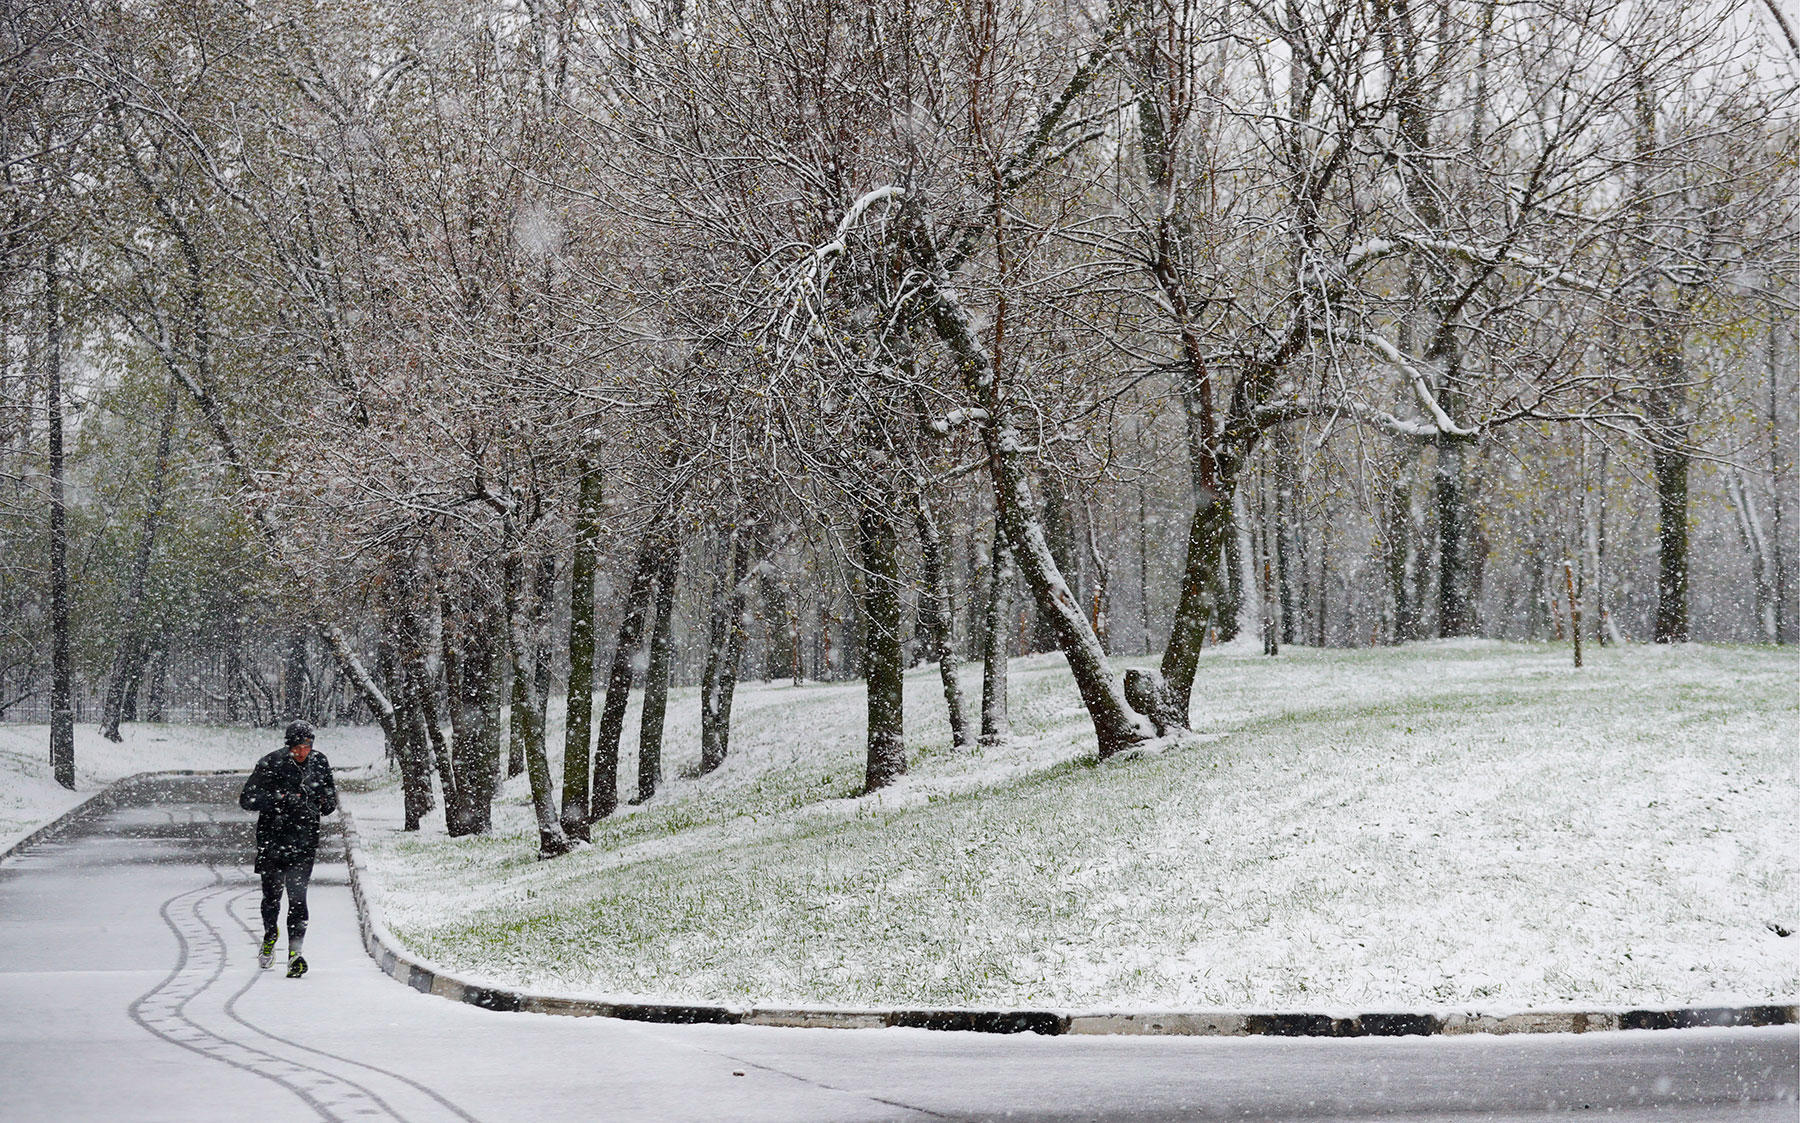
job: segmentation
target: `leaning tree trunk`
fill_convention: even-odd
[[[603,508],[602,477],[596,464],[584,459],[581,463],[576,535],[571,566],[569,649],[570,670],[566,696],[564,784],[560,822],[567,837],[586,842],[589,838],[590,741],[595,663],[595,609],[594,584],[599,523]]]
[[[657,565],[662,552],[668,548],[668,530],[660,525],[651,529],[636,556],[623,616],[612,656],[601,717],[593,754],[593,786],[591,819],[605,818],[617,808],[619,750],[633,676],[633,665],[643,638],[646,612]],[[666,522],[671,517],[665,514],[659,517]]]
[[[702,678],[701,717],[701,774],[711,773],[723,764],[729,751],[730,719],[738,671],[748,634],[743,622],[747,599],[749,544],[745,531],[735,529],[727,540],[724,557],[728,566],[713,597],[709,634],[708,654]]]
[[[1009,618],[1011,605],[1010,590],[1015,574],[1010,550],[1007,546],[1003,529],[996,521],[990,564],[990,575],[982,649],[983,667],[980,743],[987,746],[1002,744],[1010,737],[1008,710],[1008,664],[1007,653],[1010,637]]]
[[[52,597],[52,668],[50,756],[55,782],[72,791],[75,786],[71,647],[64,470],[64,438],[60,360],[61,339],[56,250],[52,247],[45,250],[46,378],[50,489],[50,578]]]
[[[936,271],[918,290],[935,330],[956,358],[964,384],[986,415],[983,438],[994,483],[998,518],[1041,615],[1054,621],[1059,642],[1095,730],[1098,754],[1102,759],[1156,737],[1153,725],[1127,703],[1121,683],[1111,677],[1101,645],[1056,564],[1043,531],[1022,450],[1024,441],[1009,419],[1008,406],[989,354],[977,337],[968,314],[940,272]]]
[[[513,673],[512,706],[513,754],[524,756],[539,839],[538,857],[545,860],[568,852],[572,845],[560,827],[552,778],[546,753],[542,709],[539,704],[536,660],[540,644],[538,626],[542,621],[536,605],[526,603],[524,561],[517,548],[508,553],[505,577],[506,582],[508,630]]]
[[[1043,532],[1057,569],[1070,579],[1070,589],[1080,604],[1078,581],[1073,579],[1076,565],[1072,513],[1064,488],[1056,480],[1045,478],[1039,480],[1043,493],[1042,516]],[[1031,634],[1031,653],[1054,651],[1059,647],[1054,614],[1036,613]]]
[[[671,640],[672,616],[681,549],[671,540],[658,560],[653,614],[640,725],[637,803],[652,799],[662,779],[662,747],[672,660]]]
[[[974,746],[974,732],[966,716],[953,645],[951,608],[941,534],[929,499],[920,486],[914,490],[914,515],[922,556],[924,585],[922,617],[926,627],[930,656],[939,667],[954,746],[965,749]]]
[[[1236,487],[1235,462],[1221,463],[1208,488],[1198,493],[1196,510],[1190,523],[1180,594],[1160,667],[1172,707],[1181,716],[1181,724],[1188,724],[1193,684],[1208,622],[1219,618],[1222,627],[1227,614],[1223,610],[1225,577],[1220,572],[1235,546],[1235,523],[1232,499]]]
[[[116,743],[123,739],[118,729],[129,699],[134,696],[146,658],[145,611],[144,598],[150,561],[166,498],[174,425],[179,403],[179,386],[171,379],[160,423],[157,448],[150,493],[127,591],[126,632],[115,655],[102,710],[101,735]]]

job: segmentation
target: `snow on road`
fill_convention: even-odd
[[[307,948],[314,971],[294,982],[254,966],[256,882],[248,870],[251,820],[232,805],[236,780],[192,777],[133,786],[117,806],[0,864],[0,1121],[103,1120],[567,1120],[1285,1119],[1525,1119],[1588,1109],[1616,1120],[1790,1120],[1795,1112],[1798,1029],[1616,1033],[1529,1039],[1334,1040],[1012,1037],[907,1030],[837,1031],[735,1026],[654,1026],[603,1019],[488,1012],[413,991],[381,974],[361,950],[341,862],[322,854]]]

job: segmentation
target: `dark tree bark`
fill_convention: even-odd
[[[1171,693],[1173,708],[1187,721],[1193,684],[1208,622],[1217,619],[1222,634],[1227,633],[1227,621],[1231,621],[1230,633],[1235,634],[1236,609],[1234,599],[1222,594],[1221,567],[1233,574],[1237,568],[1226,563],[1236,555],[1235,522],[1229,489],[1236,481],[1220,479],[1198,494],[1198,505],[1190,524],[1181,587],[1170,635],[1160,666],[1161,677]]]
[[[983,677],[980,743],[986,745],[1003,744],[1010,736],[1007,681],[1011,604],[1011,587],[1015,574],[1010,551],[1002,527],[996,522],[992,548],[983,645]]]
[[[436,679],[429,673],[422,653],[408,672],[406,682],[429,748],[444,799],[447,831],[456,816],[461,814],[462,796],[457,787],[452,744],[444,737],[441,714],[438,704]]]
[[[1154,642],[1151,620],[1148,541],[1150,532],[1145,485],[1141,477],[1136,488],[1138,515],[1137,539],[1138,555],[1138,586],[1140,627],[1143,655],[1152,653]]]
[[[680,547],[671,538],[657,560],[654,605],[640,725],[637,802],[641,803],[653,798],[662,780],[662,747],[672,660],[672,615],[678,576]]]
[[[602,478],[597,465],[584,459],[581,469],[575,544],[571,566],[569,641],[570,666],[566,706],[563,798],[560,821],[567,838],[589,840],[590,741],[595,662],[595,609],[594,586],[597,540],[603,503]]]
[[[538,858],[553,858],[569,851],[572,846],[560,827],[549,763],[547,758],[536,663],[541,645],[542,615],[526,588],[525,560],[516,548],[509,551],[505,567],[506,609],[512,669],[512,753],[524,758],[539,836]]]
[[[797,685],[802,679],[800,628],[794,600],[783,581],[772,570],[763,574],[759,580],[768,640],[765,654],[764,677],[770,681],[789,676]]]
[[[894,781],[906,772],[906,753],[903,722],[903,686],[902,609],[899,567],[898,535],[890,496],[878,495],[859,510],[857,524],[866,633],[864,668],[867,687],[866,790],[872,792]]]
[[[61,343],[58,263],[54,246],[45,250],[45,274],[46,354],[45,363],[50,489],[50,579],[52,598],[52,675],[49,755],[56,783],[73,791],[75,784],[71,641],[64,470],[64,437],[60,355]]]
[[[432,810],[431,763],[433,748],[427,726],[427,707],[413,687],[414,667],[424,661],[424,639],[416,614],[418,610],[417,579],[408,561],[396,567],[391,608],[391,667],[383,667],[383,677],[396,708],[394,743],[400,763],[405,831],[418,830],[425,815]],[[447,800],[454,787],[447,783],[445,789]]]
[[[169,652],[166,647],[157,647],[148,658],[148,680],[142,720],[159,724],[165,720],[165,707],[167,695],[167,679]]]
[[[282,721],[293,721],[302,718],[307,677],[307,636],[305,627],[294,627],[289,630],[287,651],[284,660],[282,690]]]
[[[179,388],[171,378],[159,426],[158,441],[150,494],[128,585],[125,615],[126,629],[114,658],[102,711],[101,732],[109,741],[122,741],[119,726],[129,704],[135,718],[135,695],[147,655],[144,598],[153,546],[165,504],[174,426],[179,402]]]
[[[1656,643],[1686,642],[1689,638],[1688,589],[1688,541],[1687,518],[1689,457],[1682,451],[1665,448],[1652,448],[1651,461],[1657,499],[1658,561],[1657,601],[1653,637]]]
[[[1784,543],[1784,488],[1786,481],[1781,445],[1782,433],[1779,390],[1781,367],[1779,337],[1783,321],[1771,302],[1767,352],[1767,369],[1769,412],[1769,470],[1771,490],[1771,552],[1773,588],[1773,619],[1774,639],[1777,644],[1791,643],[1786,605],[1789,582],[1787,556]]]
[[[702,678],[701,717],[701,774],[711,773],[723,764],[729,751],[730,719],[740,662],[749,633],[742,624],[746,606],[749,557],[749,542],[746,532],[735,528],[727,539],[722,555],[727,567],[715,588],[710,616],[708,654]]]
[[[1446,638],[1474,635],[1476,628],[1474,605],[1474,563],[1471,556],[1472,529],[1466,483],[1467,442],[1456,438],[1443,438],[1438,442],[1434,484],[1438,539],[1439,637]]]
[[[403,651],[405,640],[403,623],[396,617],[390,617],[382,640],[377,648],[377,668],[386,692],[395,705],[395,735],[387,741],[392,764],[397,766],[401,780],[404,831],[417,831],[424,816],[431,808],[430,776],[426,762],[428,750],[405,684],[406,674]]]
[[[449,834],[458,835],[486,833],[491,827],[491,808],[501,763],[504,611],[490,592],[470,580],[466,582],[456,604],[447,605],[444,653],[444,665],[451,692],[451,712],[454,741],[453,763],[459,805],[451,819]]]
[[[1660,316],[1652,316],[1647,326],[1651,341],[1652,384],[1648,398],[1650,457],[1656,495],[1658,524],[1658,583],[1653,638],[1657,643],[1685,642],[1690,638],[1688,497],[1690,457],[1688,450],[1690,423],[1686,415],[1685,365],[1679,333]]]
[[[601,717],[593,755],[592,819],[604,818],[616,811],[620,744],[633,676],[633,664],[641,647],[652,585],[661,554],[667,547],[668,527],[660,524],[648,532],[636,556],[618,636],[613,651]],[[666,512],[658,517],[665,524],[671,517]]]
[[[966,715],[951,632],[951,609],[941,534],[929,498],[919,489],[914,492],[915,523],[921,547],[924,584],[921,611],[929,647],[929,656],[939,668],[954,745],[958,748],[971,748],[975,742],[974,732]]]

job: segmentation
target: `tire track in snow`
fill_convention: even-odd
[[[231,1019],[257,1035],[282,1045],[344,1064],[350,1065],[399,1082],[429,1098],[455,1118],[470,1123],[479,1123],[475,1118],[434,1090],[402,1074],[285,1038],[253,1023],[237,1012],[236,1005],[261,979],[260,970],[225,1002],[224,1011]],[[225,911],[251,940],[260,934],[258,928],[246,919],[239,907],[258,895],[259,890],[244,890],[225,904]]]
[[[224,974],[228,950],[221,934],[201,917],[201,907],[233,891],[212,862],[206,863],[213,883],[167,897],[159,912],[178,941],[177,963],[167,977],[127,1007],[132,1020],[152,1035],[207,1058],[267,1079],[291,1092],[329,1121],[404,1120],[376,1092],[347,1078],[212,1032],[187,1015],[187,1006],[214,986]],[[170,812],[171,823],[180,821]]]

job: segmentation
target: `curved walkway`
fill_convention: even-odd
[[[385,977],[363,951],[339,849],[322,852],[313,889],[308,978],[294,982],[254,966],[257,882],[244,863],[251,847],[250,819],[235,809],[235,777],[172,777],[136,782],[0,863],[0,1120],[82,1119],[451,1120],[665,1119],[874,1120],[939,1119],[1525,1119],[1591,1109],[1615,1119],[1792,1120],[1800,1094],[1800,1029],[1790,1027],[1542,1037],[1325,1040],[997,1036],[898,1029],[857,1033],[709,1025],[680,1026],[493,1012],[420,994]]]

